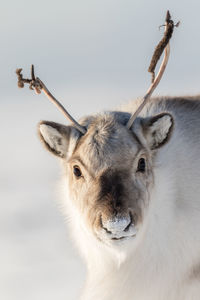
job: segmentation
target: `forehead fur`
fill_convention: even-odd
[[[92,164],[94,168],[104,167],[111,166],[115,161],[115,165],[123,162],[125,158],[132,157],[138,151],[139,145],[134,137],[133,133],[124,126],[123,122],[121,123],[113,114],[105,113],[93,118],[88,126],[87,133],[83,136],[81,138],[74,153],[74,156],[78,155],[87,163]]]

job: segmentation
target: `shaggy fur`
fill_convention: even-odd
[[[85,118],[79,122],[87,128],[87,133],[83,136],[73,127],[43,121],[39,126],[40,137],[49,151],[61,158],[65,172],[64,183],[64,200],[65,212],[69,215],[73,236],[88,266],[88,276],[81,299],[88,300],[200,300],[200,294],[200,188],[200,96],[192,98],[168,98],[152,99],[143,110],[129,131],[125,126],[131,113],[137,109],[140,100],[133,102],[119,110]],[[139,163],[142,157],[142,169]]]

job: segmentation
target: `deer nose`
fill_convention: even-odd
[[[130,214],[129,214],[125,216],[116,216],[110,219],[105,219],[107,220],[102,219],[102,226],[103,228],[107,233],[117,235],[123,232],[124,232],[128,231],[130,226],[131,226],[132,222],[132,218]]]

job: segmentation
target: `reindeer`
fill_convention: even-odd
[[[81,300],[200,300],[200,294],[200,186],[199,182],[200,176],[200,96],[172,98],[168,97],[148,99],[158,83],[166,65],[169,54],[169,42],[165,49],[165,57],[160,71],[143,100],[138,100],[124,106],[120,109],[86,117],[68,126],[48,121],[39,122],[38,129],[40,138],[45,148],[61,160],[64,170],[64,197],[65,211],[70,217],[71,230],[75,240],[87,264],[88,270],[88,276]],[[34,78],[35,88],[43,90],[50,98],[55,100],[42,82]]]

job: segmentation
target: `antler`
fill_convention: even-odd
[[[180,22],[178,22],[175,26],[173,20],[171,20],[171,17],[169,11],[167,11],[165,22],[165,30],[163,39],[161,40],[155,49],[148,71],[152,73],[152,81],[151,85],[147,91],[146,95],[143,98],[143,100],[141,104],[136,111],[130,118],[126,126],[129,130],[130,129],[133,123],[136,118],[148,101],[156,87],[157,87],[162,77],[168,62],[170,52],[170,48],[169,41],[171,39],[173,32],[174,26],[178,27],[178,26]],[[164,49],[165,49],[164,57],[157,75],[155,79],[155,75],[154,71],[158,61],[160,58],[162,54]]]
[[[49,98],[51,102],[57,106],[60,111],[64,114],[66,118],[68,118],[81,133],[84,134],[86,133],[86,128],[80,125],[68,112],[63,106],[50,92],[42,81],[37,77],[35,78],[34,70],[34,66],[32,64],[31,69],[31,79],[27,79],[23,78],[23,75],[21,74],[22,70],[21,68],[16,70],[16,73],[18,77],[18,86],[19,88],[23,88],[24,87],[24,83],[28,83],[29,84],[29,88],[36,91],[37,94],[40,94],[42,90],[43,91],[45,95]]]
[[[169,11],[167,11],[165,23],[165,30],[163,38],[157,46],[154,52],[148,71],[152,73],[152,83],[143,99],[141,104],[136,111],[130,118],[126,126],[129,130],[137,116],[141,111],[146,104],[155,89],[159,83],[165,70],[169,58],[170,50],[169,41],[172,37],[174,26],[178,27],[180,21],[175,25],[170,15]],[[32,64],[31,69],[31,79],[25,79],[21,73],[22,69],[21,68],[16,70],[16,73],[18,77],[18,88],[24,88],[24,83],[28,83],[30,89],[35,90],[38,95],[42,90],[45,94],[58,108],[74,125],[83,135],[87,132],[86,128],[80,125],[68,112],[63,106],[50,92],[42,81],[37,77],[35,78],[34,70],[34,66]],[[165,49],[165,54],[156,78],[155,77],[155,73],[154,71],[158,61],[160,58]]]

